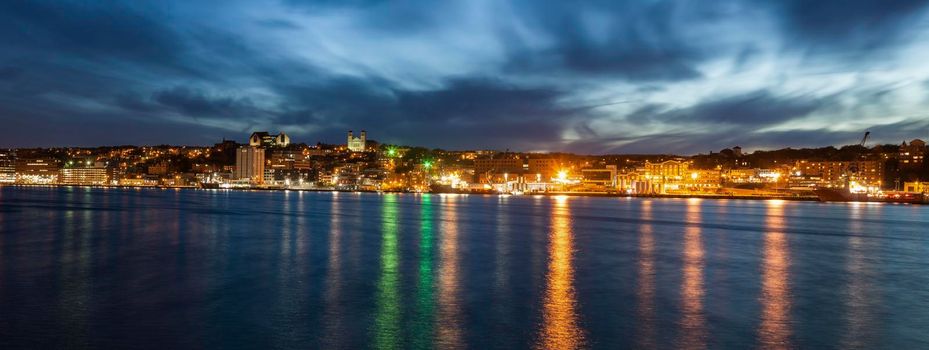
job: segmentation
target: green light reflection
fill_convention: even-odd
[[[413,347],[419,349],[428,349],[433,347],[434,323],[434,282],[433,265],[434,261],[433,246],[434,241],[432,215],[431,195],[423,195],[420,212],[420,222],[421,228],[419,246],[419,257],[418,278],[414,327]]]
[[[374,344],[376,349],[395,349],[400,348],[400,311],[399,307],[400,297],[398,289],[399,276],[398,265],[399,257],[397,237],[397,199],[395,195],[384,196],[382,214],[381,275],[378,282],[377,299],[377,309],[375,321],[375,340]]]

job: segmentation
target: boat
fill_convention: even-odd
[[[813,191],[822,202],[874,202],[897,203],[924,204],[929,204],[929,200],[924,193],[900,192],[896,191],[886,192],[867,193],[863,192],[859,193],[853,193],[844,188],[821,188]]]

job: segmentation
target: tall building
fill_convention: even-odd
[[[900,166],[903,168],[920,168],[924,165],[926,150],[926,143],[919,139],[914,139],[908,144],[904,141],[901,146],[898,157]]]
[[[15,173],[15,150],[0,149],[0,183],[14,183],[16,178]]]
[[[234,176],[234,180],[247,180],[252,183],[263,183],[265,162],[265,152],[263,148],[252,146],[240,146],[236,153],[236,166]]]
[[[347,147],[350,151],[355,152],[364,152],[366,147],[366,131],[362,130],[359,137],[353,137],[353,132],[348,130],[347,141]]]
[[[249,145],[256,147],[285,147],[290,144],[290,140],[289,136],[282,132],[276,135],[273,135],[267,132],[261,131],[263,132],[256,132],[252,133],[249,139]]]

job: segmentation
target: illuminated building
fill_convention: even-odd
[[[236,153],[236,167],[234,175],[234,180],[247,180],[251,183],[262,183],[264,178],[265,158],[265,153],[263,148],[252,146],[240,146]]]
[[[559,170],[565,166],[561,160],[554,158],[530,158],[528,161],[528,173],[531,174],[537,175],[543,180],[547,181],[556,175]]]
[[[103,167],[66,167],[59,170],[59,183],[67,185],[106,185],[108,182],[107,169]]]
[[[680,160],[669,160],[655,163],[646,161],[644,168],[644,186],[638,183],[636,187],[640,193],[657,193],[662,194],[667,193],[672,190],[678,190],[683,186],[683,182],[691,177],[690,166],[691,168],[691,162]]]
[[[249,138],[249,145],[255,147],[285,147],[290,144],[290,140],[289,136],[282,132],[277,135],[273,135],[266,132],[253,132]]]
[[[884,174],[884,161],[807,161],[797,161],[792,171],[792,180],[807,176],[820,177],[820,182],[814,187],[829,187],[840,188],[845,187],[849,181],[854,181],[866,187],[881,187]]]
[[[586,168],[581,170],[582,178],[582,183],[591,185],[595,185],[605,187],[616,187],[617,183],[616,181],[617,167],[614,165],[607,165],[606,167],[601,169],[595,168]]]
[[[283,150],[275,150],[271,152],[268,163],[268,167],[275,170],[282,169],[292,170],[290,169],[307,170],[310,168],[310,162],[308,156],[305,155],[303,151],[285,149]]]
[[[923,165],[926,152],[926,143],[919,139],[914,139],[908,144],[904,141],[900,147],[898,158],[901,168],[921,168]]]
[[[153,175],[166,175],[169,171],[169,167],[167,162],[160,162],[149,166],[147,170],[148,174]]]
[[[353,152],[364,152],[366,148],[366,131],[362,130],[359,137],[354,137],[352,131],[348,131],[347,138],[347,143],[346,145],[349,150]]]
[[[929,182],[905,182],[903,187],[905,192],[920,193],[929,193]]]
[[[692,190],[707,190],[716,189],[721,187],[722,173],[719,169],[692,169],[689,176],[685,178],[686,187]]]
[[[505,157],[503,158],[483,158],[474,160],[474,171],[480,183],[502,182],[518,178],[524,171],[523,159],[515,157]]]
[[[15,151],[9,150],[0,149],[0,183],[11,183],[15,182],[16,178],[15,165]]]
[[[663,162],[653,163],[646,160],[645,169],[646,174],[655,177],[659,177],[667,179],[680,180],[687,176],[691,176],[689,170],[692,162],[690,162],[679,160],[668,160]]]
[[[58,182],[58,176],[59,164],[58,160],[51,158],[28,158],[24,159],[17,159],[15,167],[16,177],[16,183],[25,184],[54,184]]]

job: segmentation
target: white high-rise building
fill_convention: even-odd
[[[236,166],[234,176],[235,180],[247,180],[252,183],[258,184],[263,183],[264,176],[265,156],[265,152],[263,148],[252,146],[242,146],[238,148],[236,155]]]

